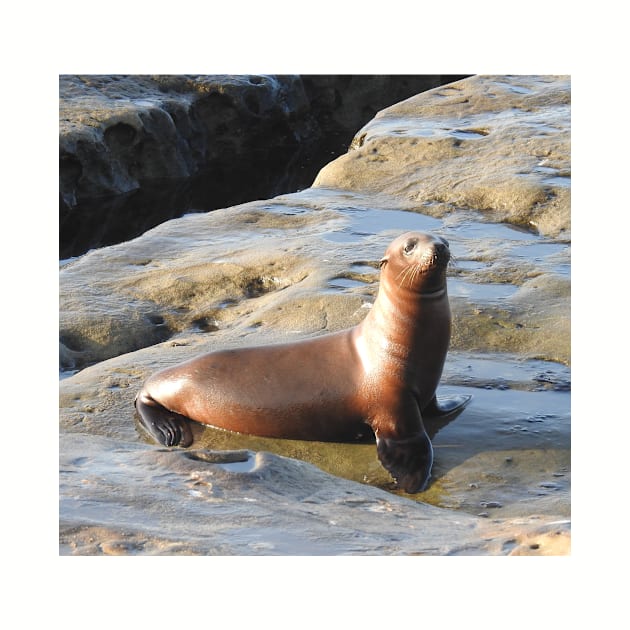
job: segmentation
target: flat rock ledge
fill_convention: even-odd
[[[554,237],[570,237],[570,78],[565,76],[475,76],[419,94],[382,111],[355,135],[350,151],[323,168],[313,184],[314,188],[330,188],[387,193],[406,203],[406,208],[441,217],[455,209],[465,208],[481,212],[493,221],[505,221]]]

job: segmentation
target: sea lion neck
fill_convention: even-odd
[[[408,372],[426,363],[427,349],[435,348],[436,356],[446,352],[450,331],[451,316],[446,287],[445,277],[443,284],[433,282],[427,283],[425,294],[423,283],[402,286],[394,280],[398,271],[391,268],[382,271],[381,281],[376,299],[366,318],[357,327],[356,336],[364,339],[359,344],[366,373],[370,373],[376,365],[403,380],[408,380]],[[431,326],[421,325],[425,321],[431,321]]]

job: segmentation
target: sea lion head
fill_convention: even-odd
[[[398,237],[391,243],[380,262],[383,273],[393,283],[403,290],[408,290],[426,297],[442,295],[446,289],[446,269],[451,256],[448,241],[441,237],[422,232],[408,232]]]

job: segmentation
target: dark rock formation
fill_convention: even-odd
[[[385,106],[457,78],[451,76],[217,76],[60,76],[60,257],[82,254],[87,249],[123,241],[136,236],[159,223],[189,211],[206,211],[309,187],[321,166],[345,152],[356,130]]]

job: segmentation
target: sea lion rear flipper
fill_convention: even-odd
[[[160,443],[166,446],[178,446],[186,447],[193,443],[193,438],[189,419],[177,413],[170,411],[156,401],[145,392],[141,392],[136,398],[134,402],[142,426]]]
[[[438,400],[436,396],[421,410],[422,416],[424,420],[438,419],[446,421],[450,421],[456,418],[464,409],[472,399],[472,395],[455,395],[457,396],[443,397]]]
[[[422,491],[426,486],[430,477],[433,460],[433,449],[428,435],[424,432],[405,439],[396,439],[388,438],[378,433],[376,437],[377,453],[379,460],[397,482],[400,487],[410,494]]]

